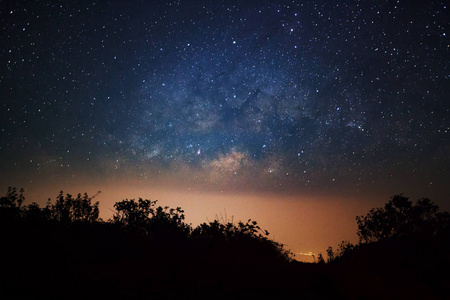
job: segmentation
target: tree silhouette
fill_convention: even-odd
[[[5,209],[8,208],[15,209],[19,209],[21,206],[25,198],[23,195],[24,190],[22,189],[21,188],[18,194],[16,187],[8,187],[7,191],[6,196],[0,197],[0,207]]]
[[[348,241],[343,241],[338,245],[338,249],[337,258],[343,258],[351,256],[358,248],[359,246],[352,243]]]
[[[328,256],[328,258],[327,262],[330,262],[334,260],[335,258],[335,254],[332,247],[330,246],[329,246],[326,251]]]
[[[320,264],[324,264],[325,262],[324,258],[323,257],[322,253],[320,253],[319,252],[318,257],[317,263]]]
[[[6,195],[0,198],[0,222],[6,224],[9,222],[16,221],[21,217],[22,211],[22,204],[25,199],[23,194],[24,190],[22,188],[18,193],[16,187],[8,187]]]
[[[423,198],[417,201],[415,205],[406,197],[400,194],[393,196],[389,202],[382,208],[374,208],[365,216],[356,216],[358,228],[357,233],[361,243],[374,242],[411,236],[426,235],[435,235],[442,230],[448,230],[448,226],[450,218],[448,212],[439,212],[439,207],[427,198]]]
[[[173,208],[160,206],[156,207],[157,200],[151,201],[151,200],[139,198],[137,201],[133,199],[130,200],[126,199],[116,203],[114,207],[116,211],[113,217],[113,223],[121,225],[123,228],[148,235],[155,239],[165,239],[169,236],[174,237],[187,236],[191,230],[190,226],[184,223],[185,218],[184,211],[181,207]]]
[[[73,198],[72,195],[68,194],[64,197],[63,191],[61,191],[58,196],[55,204],[53,205],[49,204],[48,209],[50,209],[52,214],[52,218],[62,223],[80,222],[87,223],[92,223],[99,220],[99,202],[92,204],[91,199],[86,193],[82,196],[78,193],[77,198]]]
[[[137,201],[133,199],[130,200],[126,199],[123,200],[114,204],[114,207],[116,211],[113,217],[114,222],[130,228],[133,228],[145,230],[146,226],[147,226],[150,219],[154,213],[154,208],[158,200],[152,201],[145,199],[139,198]]]

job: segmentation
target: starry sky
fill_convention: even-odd
[[[37,202],[56,196],[60,189],[74,193],[103,191],[97,198],[105,211],[122,198],[146,197],[183,206],[194,223],[217,217],[230,220],[231,215],[255,219],[296,253],[321,250],[344,239],[356,239],[354,217],[400,193],[413,198],[429,197],[443,209],[450,209],[450,154],[449,13],[446,1],[196,1],[0,1],[0,117],[0,183],[6,191],[8,185],[26,188],[25,196]]]

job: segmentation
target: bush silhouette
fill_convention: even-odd
[[[360,240],[360,244],[354,245],[346,240],[338,245],[338,252],[331,264],[339,275],[334,281],[344,290],[353,289],[353,298],[398,298],[439,299],[450,292],[450,277],[448,273],[450,266],[450,220],[448,212],[439,212],[439,207],[426,198],[419,199],[414,205],[408,198],[401,195],[395,195],[381,208],[371,209],[367,215],[356,217],[358,227],[357,234]]]
[[[235,224],[230,222],[223,224],[217,220],[207,223],[203,223],[193,230],[191,237],[200,244],[204,250],[218,254],[214,257],[223,260],[239,260],[249,262],[264,262],[266,263],[291,260],[292,256],[291,252],[283,248],[282,244],[273,241],[268,238],[269,232],[260,228],[256,221],[249,219],[246,223],[242,222]]]

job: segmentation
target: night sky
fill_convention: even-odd
[[[0,183],[5,193],[8,186],[24,187],[27,200],[43,203],[62,189],[70,193],[103,191],[98,197],[102,212],[107,216],[114,202],[126,198],[145,197],[185,207],[187,219],[195,223],[218,218],[254,218],[296,253],[317,252],[344,239],[356,240],[355,217],[388,201],[391,195],[402,193],[412,198],[429,197],[443,209],[450,210],[450,154],[449,11],[444,1],[178,1],[0,1],[0,118]]]

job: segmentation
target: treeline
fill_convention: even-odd
[[[220,252],[220,260],[235,259],[250,261],[260,260],[269,263],[289,262],[293,257],[289,250],[284,249],[283,245],[268,238],[269,232],[260,228],[256,221],[250,219],[246,222],[239,221],[235,224],[230,222],[224,224],[217,220],[207,223],[203,223],[194,228],[185,222],[184,210],[180,207],[174,208],[157,206],[157,202],[146,199],[126,199],[114,204],[114,214],[112,219],[105,221],[99,217],[99,202],[93,203],[91,196],[78,194],[76,198],[69,194],[59,193],[54,204],[49,200],[46,206],[41,208],[37,203],[22,205],[25,198],[21,189],[18,193],[16,188],[9,187],[5,197],[0,198],[0,219],[4,228],[10,228],[21,229],[27,226],[36,228],[45,227],[49,228],[54,227],[70,229],[80,229],[88,227],[114,230],[126,235],[131,235],[137,239],[141,239],[159,246],[174,246],[178,247],[185,243],[191,247],[212,248]]]
[[[215,220],[195,227],[185,222],[184,211],[179,207],[158,206],[158,202],[145,199],[125,199],[115,204],[113,217],[106,221],[99,218],[99,204],[86,194],[74,196],[60,192],[55,201],[50,201],[42,207],[35,203],[24,205],[25,198],[22,191],[9,187],[6,196],[0,198],[1,288],[4,295],[13,297],[38,295],[59,298],[119,297],[124,298],[172,298],[187,296],[225,298],[230,296],[247,297],[272,296],[276,297],[299,296],[310,298],[378,299],[383,298],[443,298],[450,293],[450,216],[448,212],[440,212],[438,206],[428,199],[421,199],[414,203],[402,195],[396,195],[381,208],[374,208],[366,216],[357,216],[359,243],[353,244],[345,240],[335,249],[328,247],[325,259],[321,253],[315,265],[294,261],[292,253],[281,244],[268,238],[269,233],[252,220],[234,223]]]
[[[86,194],[74,196],[60,192],[55,202],[49,201],[43,208],[36,203],[25,205],[23,191],[9,187],[6,196],[0,198],[0,233],[4,251],[3,259],[4,267],[1,280],[3,287],[12,292],[30,292],[35,289],[40,290],[50,284],[54,287],[48,291],[63,294],[67,289],[82,290],[110,291],[114,294],[127,292],[134,296],[142,294],[158,296],[168,293],[193,293],[219,289],[228,290],[247,290],[252,284],[259,285],[260,277],[270,269],[288,266],[294,256],[281,244],[268,238],[269,232],[260,228],[255,220],[223,223],[216,220],[195,227],[185,222],[184,212],[180,207],[174,208],[158,206],[156,201],[144,199],[126,199],[115,204],[113,218],[105,221],[99,217],[99,204]]]

